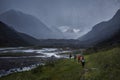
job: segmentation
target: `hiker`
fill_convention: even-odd
[[[77,57],[75,53],[74,55],[74,59],[75,61]]]
[[[82,66],[84,69],[85,64],[85,60],[83,54],[80,59],[81,61]]]
[[[70,52],[69,57],[71,60],[72,55]]]
[[[80,53],[77,57],[78,61],[78,63],[81,62],[81,57]]]

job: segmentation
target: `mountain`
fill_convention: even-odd
[[[21,37],[23,37],[21,38],[29,43],[29,44],[34,45],[38,45],[39,44],[39,40],[31,36],[24,33],[20,33],[20,31],[18,35]]]
[[[81,42],[81,44],[90,45],[88,46],[94,45],[101,42],[106,41],[114,36],[120,29],[120,10],[116,11],[118,12],[113,16],[113,18],[108,21],[105,21],[98,24],[93,27],[92,30],[85,35],[79,38],[79,39]]]
[[[39,45],[37,46],[42,47],[49,47],[49,48],[53,47],[57,48],[56,47],[62,48],[63,46],[63,48],[67,47],[76,48],[83,48],[85,46],[79,45],[79,40],[73,39],[46,39],[44,40],[45,39],[39,41]]]
[[[120,46],[120,30],[117,32],[109,38],[101,42],[96,44],[95,46],[98,47],[102,47],[100,48],[105,47],[107,46],[108,47]]]
[[[17,32],[13,29],[9,28],[8,26],[1,22],[0,23],[0,46],[11,46],[9,45],[14,46],[18,46],[22,45],[20,46],[27,45],[29,44],[19,36]]]
[[[34,38],[32,38],[32,37],[27,35],[23,33],[20,33],[16,31],[12,28],[11,28],[2,22],[0,22],[0,45],[1,47],[6,46],[29,46],[35,44],[35,41],[38,41]]]
[[[24,33],[28,33],[26,34],[36,37],[34,38],[43,39],[55,38],[56,37],[52,30],[49,28],[41,21],[34,16],[26,14],[22,12],[13,10],[10,10],[5,12],[0,15],[0,20],[8,25],[12,26],[14,29],[18,31]]]

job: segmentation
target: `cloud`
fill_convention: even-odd
[[[80,32],[80,29],[74,29],[72,30],[76,33]]]
[[[69,29],[71,29],[67,26],[61,26],[57,28],[59,29],[63,32],[65,32]]]

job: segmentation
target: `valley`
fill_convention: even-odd
[[[119,77],[120,71],[120,31],[120,0],[0,0],[0,80],[120,80],[120,75]]]

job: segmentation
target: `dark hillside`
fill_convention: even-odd
[[[108,41],[108,43],[111,42],[111,41],[115,43],[115,42],[116,41],[115,39],[116,39],[118,39],[114,37],[120,37],[115,35],[119,35],[119,33],[118,33],[120,29],[120,10],[118,10],[116,14],[115,14],[111,20],[102,22],[94,26],[92,30],[85,35],[79,38],[79,39],[82,43],[83,44],[87,46],[92,46],[98,44],[98,43]],[[113,38],[115,38],[113,40],[112,37]]]

